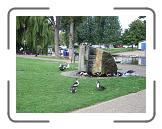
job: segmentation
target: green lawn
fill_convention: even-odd
[[[134,48],[133,47],[133,51],[132,48],[107,48],[109,49],[104,49],[102,50],[109,51],[111,53],[119,53],[121,52],[134,51],[138,49]]]
[[[134,92],[136,92],[145,89],[146,85],[146,77],[122,77],[118,78],[114,77],[105,79],[100,79],[100,82],[106,87],[106,91],[96,91],[95,86],[96,88],[96,82],[97,78],[79,78],[80,84],[77,93],[73,94],[68,90],[75,80],[75,78],[65,77],[60,74],[61,72],[58,70],[59,62],[54,61],[40,60],[28,59],[17,57],[16,62],[16,110],[19,114],[19,112],[33,112],[38,113],[45,112],[43,113],[56,112],[69,112],[79,108],[85,107],[99,102],[108,100]],[[72,64],[70,70],[77,69],[77,64]]]
[[[38,55],[39,58],[45,58],[50,59],[63,60],[65,61],[69,59],[68,58],[62,57],[58,57],[45,55]]]

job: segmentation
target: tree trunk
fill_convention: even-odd
[[[73,43],[74,39],[74,23],[72,19],[70,23],[70,28],[69,41],[69,59],[72,61],[70,62],[74,62],[74,47]]]
[[[59,47],[59,27],[60,17],[58,16],[56,16],[56,20],[55,31],[55,54],[57,57],[60,56]]]

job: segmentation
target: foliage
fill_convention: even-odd
[[[119,23],[119,18],[116,16],[110,16],[108,17],[104,17],[105,19],[104,18],[105,22],[103,32],[103,43],[107,44],[111,43],[115,44],[113,43],[117,43],[121,35],[121,27]]]
[[[66,46],[69,46],[69,54],[71,56],[74,49],[74,44],[75,42],[80,43],[86,42],[92,44],[104,44],[108,46],[110,44],[130,44],[135,43],[136,45],[139,41],[147,39],[146,38],[146,23],[145,16],[139,16],[139,19],[134,21],[130,24],[128,29],[126,29],[122,35],[121,37],[121,28],[119,22],[119,17],[117,16],[55,16],[57,17],[51,16],[18,16],[16,19],[16,34],[17,32],[16,39],[16,51],[19,52],[22,47],[24,51],[28,51],[31,53],[39,53],[46,54],[48,45],[56,46],[55,47],[55,52],[57,56],[59,53],[59,47],[57,47],[61,44],[66,44]]]
[[[47,18],[43,16],[17,16],[16,19],[16,50],[18,53],[21,47],[25,50],[24,51],[31,53],[38,53],[39,51],[43,54],[47,54],[47,49],[48,45],[49,45],[53,44],[54,40],[53,35],[53,29],[51,25],[49,23]],[[39,50],[36,49],[39,48]]]
[[[93,44],[106,44],[115,43],[119,40],[121,33],[121,28],[119,22],[119,20],[117,16],[90,16],[85,18],[87,19],[77,27],[77,35],[78,41],[79,43],[84,42],[90,43]]]
[[[74,31],[73,29],[74,33],[73,42],[76,42],[76,38],[77,32],[76,30],[78,25],[82,23],[85,19],[85,17],[83,16],[63,16],[61,17],[60,30],[65,33],[64,41],[67,45],[68,47],[69,45],[69,41],[70,27],[70,23],[73,22],[74,22],[74,29],[73,27]]]
[[[141,40],[145,40],[146,38],[146,21],[142,21],[139,19],[138,19],[134,21],[130,24],[128,29],[126,29],[122,36],[122,40],[124,44],[131,44],[133,43],[137,45],[139,41],[140,42]],[[142,15],[141,17],[143,18]]]
[[[80,23],[81,23],[84,17],[80,16],[74,16],[76,17],[72,16],[65,16],[67,17],[62,17],[61,21],[62,23],[61,25],[63,30],[65,31],[63,32],[68,32],[69,40],[69,58],[71,61],[72,63],[74,60],[74,48],[75,36],[74,34],[76,26]]]

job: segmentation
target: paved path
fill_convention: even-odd
[[[146,91],[144,90],[142,91],[140,91],[136,93],[134,93],[124,96],[108,101],[104,102],[91,106],[74,111],[71,113],[145,113],[146,111]]]
[[[138,76],[142,76],[145,77],[146,75],[146,66],[135,65],[123,64],[117,64],[118,70],[120,72],[125,72],[129,70],[134,70],[135,72]],[[77,74],[78,70],[73,70],[75,71],[66,71],[61,73],[61,75],[71,77],[76,77],[76,72]]]
[[[58,59],[54,57],[52,59],[52,56],[47,57],[49,56],[39,56],[39,54],[36,58],[35,55],[16,55],[16,57],[26,58],[38,60],[45,60],[50,61],[63,62],[68,62],[69,60],[63,58],[64,59],[59,58],[61,59]]]
[[[127,71],[128,70],[134,70],[137,75],[142,76],[146,76],[146,66],[136,65],[122,64],[118,64],[117,62],[118,71],[123,72]]]

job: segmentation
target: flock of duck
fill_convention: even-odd
[[[77,78],[76,79],[76,80],[70,88],[70,92],[72,93],[76,93],[79,85],[80,84]],[[101,91],[105,90],[106,88],[100,84],[100,83],[97,79],[96,86],[96,90]]]
[[[64,70],[69,68],[71,66],[67,63],[63,63],[65,64],[60,64],[59,66],[59,70],[61,71],[65,71]]]
[[[127,76],[134,76],[138,74],[134,73],[136,72],[132,70],[128,70],[124,72],[116,72],[118,73],[109,72],[105,74],[100,73],[102,72],[97,72],[93,74],[91,73],[89,73],[85,71],[80,71],[76,73],[76,76],[80,76],[83,77],[81,76],[94,77],[112,77]]]
[[[99,72],[98,72],[94,74],[89,73],[85,71],[80,71],[76,73],[76,76],[80,76],[83,77],[81,76],[92,77],[114,77],[125,76],[129,76],[136,75],[135,72],[136,71],[131,70],[127,70],[129,71],[123,72],[112,73],[110,72],[106,74],[102,74]],[[79,85],[80,84],[77,78],[76,77],[76,81],[71,85],[70,90],[71,93],[76,93]],[[70,65],[67,63],[63,64],[60,64],[59,66],[59,70],[61,71],[65,71],[63,70],[69,69]],[[101,91],[105,90],[106,88],[100,84],[100,83],[97,79],[96,86],[96,90]]]

